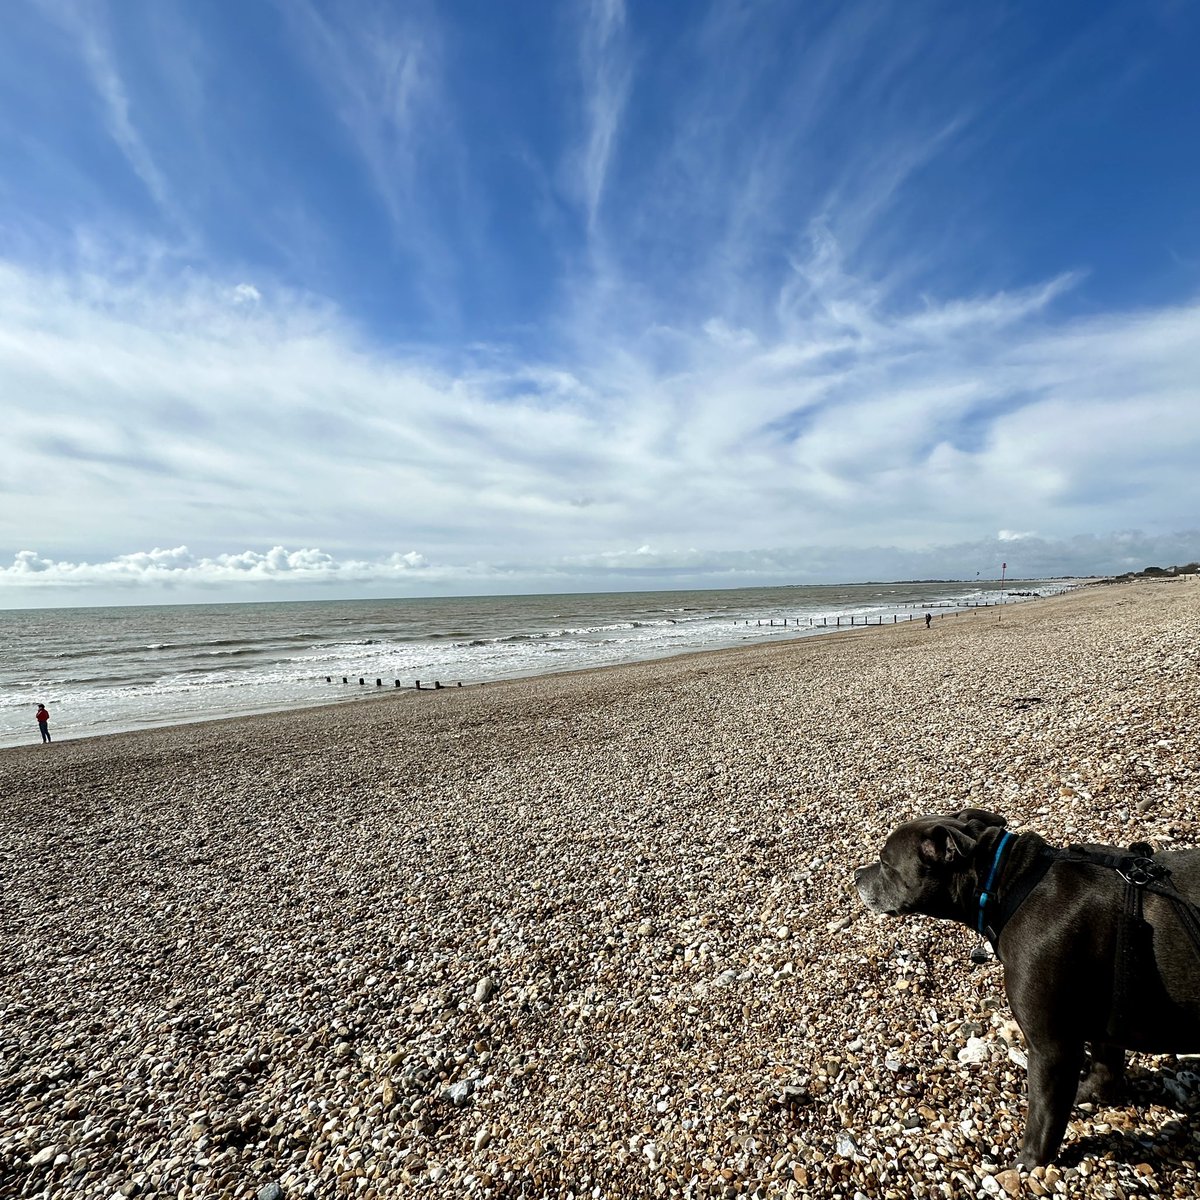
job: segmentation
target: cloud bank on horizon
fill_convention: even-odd
[[[236,596],[257,585],[269,585],[279,598],[320,597],[334,589],[381,589],[384,594],[415,595],[445,594],[452,586],[465,595],[531,591],[541,586],[553,591],[588,591],[601,579],[616,589],[772,585],[801,578],[869,581],[857,574],[866,555],[877,568],[878,580],[995,578],[999,563],[1010,580],[1121,573],[1154,564],[1182,564],[1196,544],[1195,532],[1151,537],[1139,532],[1051,541],[1030,533],[1000,532],[996,538],[920,550],[793,547],[720,552],[657,550],[650,546],[564,558],[551,565],[514,561],[436,563],[413,551],[370,560],[338,559],[319,549],[252,551],[206,557],[193,554],[186,546],[126,554],[101,562],[54,561],[31,551],[19,551],[10,565],[0,566],[0,585],[16,591],[55,590],[89,596],[98,587],[114,598],[132,599],[135,592],[152,587],[166,600],[215,599],[232,585]]]
[[[985,575],[1096,574],[1199,557],[1200,231],[1192,218],[1200,165],[1190,147],[1200,85],[1186,51],[1200,32],[1200,12],[1180,5],[1067,5],[985,10],[950,4],[741,5],[337,5],[306,0],[240,9],[34,0],[11,11],[0,57],[0,371],[0,604],[685,586]]]

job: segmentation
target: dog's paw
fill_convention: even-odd
[[[1090,1106],[1107,1106],[1118,1102],[1121,1096],[1121,1084],[1106,1074],[1092,1073],[1082,1079],[1078,1087],[1074,1101],[1075,1107]]]
[[[1078,1106],[1091,1104],[1103,1106],[1115,1104],[1124,1096],[1125,1054],[1121,1048],[1107,1045],[1093,1046],[1086,1070],[1078,1086],[1074,1102]]]

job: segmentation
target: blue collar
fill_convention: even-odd
[[[981,937],[985,935],[985,912],[998,871],[1001,860],[1007,845],[1014,835],[1010,831],[1005,831],[997,847],[986,883],[980,894],[977,925],[977,930]]]

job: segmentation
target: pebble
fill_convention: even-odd
[[[996,1182],[1004,1192],[1011,1196],[1019,1195],[1021,1188],[1021,1179],[1019,1171],[1015,1169],[1009,1169],[1000,1172],[994,1177]]]
[[[964,1047],[958,1052],[957,1057],[958,1061],[965,1064],[976,1064],[985,1061],[989,1056],[989,1050],[988,1043],[977,1037],[971,1036]]]
[[[870,860],[893,824],[919,813],[988,806],[1053,839],[1200,845],[1196,807],[1200,735],[1200,586],[1119,584],[939,623],[935,631],[894,629],[467,689],[449,705],[407,697],[359,706],[353,728],[319,710],[57,743],[53,759],[22,749],[0,752],[6,802],[0,856],[11,920],[0,924],[5,987],[0,1003],[0,1176],[47,1200],[144,1197],[219,1200],[469,1194],[487,1199],[575,1196],[778,1196],[885,1200],[1022,1194],[1095,1198],[1198,1195],[1200,1137],[1176,1110],[1197,1104],[1196,1060],[1136,1056],[1136,1105],[1074,1112],[1066,1142],[1078,1166],[1023,1175],[1011,1170],[1024,1122],[1024,1048],[1003,995],[1001,964],[969,965],[970,932],[941,922],[873,919],[852,894],[852,868]]]
[[[457,1107],[462,1107],[468,1103],[474,1091],[475,1084],[469,1080],[461,1080],[444,1089],[443,1096],[448,1102]]]

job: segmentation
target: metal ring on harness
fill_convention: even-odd
[[[1141,857],[1135,859],[1125,868],[1116,868],[1119,875],[1131,885],[1141,888],[1165,878],[1168,873],[1166,869],[1149,858]]]

